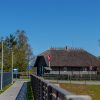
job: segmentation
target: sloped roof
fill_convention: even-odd
[[[100,66],[100,60],[95,56],[82,49],[71,49],[73,48],[69,49],[65,48],[67,49],[56,49],[52,48],[48,50],[47,50],[39,55],[38,58],[40,56],[44,57],[45,61],[48,67],[49,64],[48,59],[48,54],[51,58],[50,65],[53,66]],[[38,61],[37,62],[38,64]]]

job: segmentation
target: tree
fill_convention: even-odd
[[[15,36],[16,35],[11,34],[8,36],[3,40],[4,44],[3,46],[4,50],[4,70],[7,71],[11,70],[12,59],[11,61],[12,58],[11,56],[12,50],[13,52],[16,48],[17,40]]]
[[[17,49],[16,55],[17,53],[16,57],[17,59],[16,63],[17,62],[16,64],[20,70],[21,71],[25,71],[26,70],[28,65],[30,64],[28,63],[32,60],[31,59],[33,56],[32,50],[28,42],[28,39],[26,35],[25,36],[25,31],[17,31],[16,35],[17,33],[17,42],[18,40]]]
[[[5,41],[6,45],[7,48],[10,49],[14,49],[14,48],[17,44],[17,40],[15,36],[12,34],[11,33],[9,37],[6,37]]]
[[[31,47],[28,42],[28,39],[25,33],[25,31],[21,31],[19,30],[15,33],[17,34],[11,34],[4,39],[4,70],[7,71],[11,70],[11,63],[12,65],[11,56],[12,50],[14,53],[14,67],[19,69],[19,71],[26,71],[28,65],[32,63],[29,62],[32,62],[33,58],[34,58]],[[0,42],[0,56],[1,54],[1,40]],[[0,57],[0,62],[1,60],[1,55]]]

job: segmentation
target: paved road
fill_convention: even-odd
[[[16,98],[24,82],[27,82],[25,81],[19,80],[17,81],[10,87],[4,92],[1,94],[0,95],[0,100],[16,100]]]
[[[61,80],[57,81],[59,80],[46,80],[50,82],[63,83],[68,83],[81,84],[85,84],[96,85],[100,85],[100,81],[71,81]]]

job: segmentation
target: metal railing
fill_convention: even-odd
[[[66,91],[63,89],[54,85],[55,84],[52,84],[47,81],[46,81],[43,79],[35,75],[31,75],[31,81],[32,87],[34,98],[36,100],[91,100],[91,97],[87,95],[75,95],[70,92]]]

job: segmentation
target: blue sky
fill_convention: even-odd
[[[29,43],[30,43],[33,49],[34,55],[38,54],[51,47],[65,47],[66,45],[69,47],[73,47],[82,48],[99,57],[100,53],[100,47],[98,41],[100,38],[100,0],[0,0],[0,37],[9,35],[10,33],[14,33],[17,29],[24,30],[26,31],[26,35],[27,35],[29,39]]]

